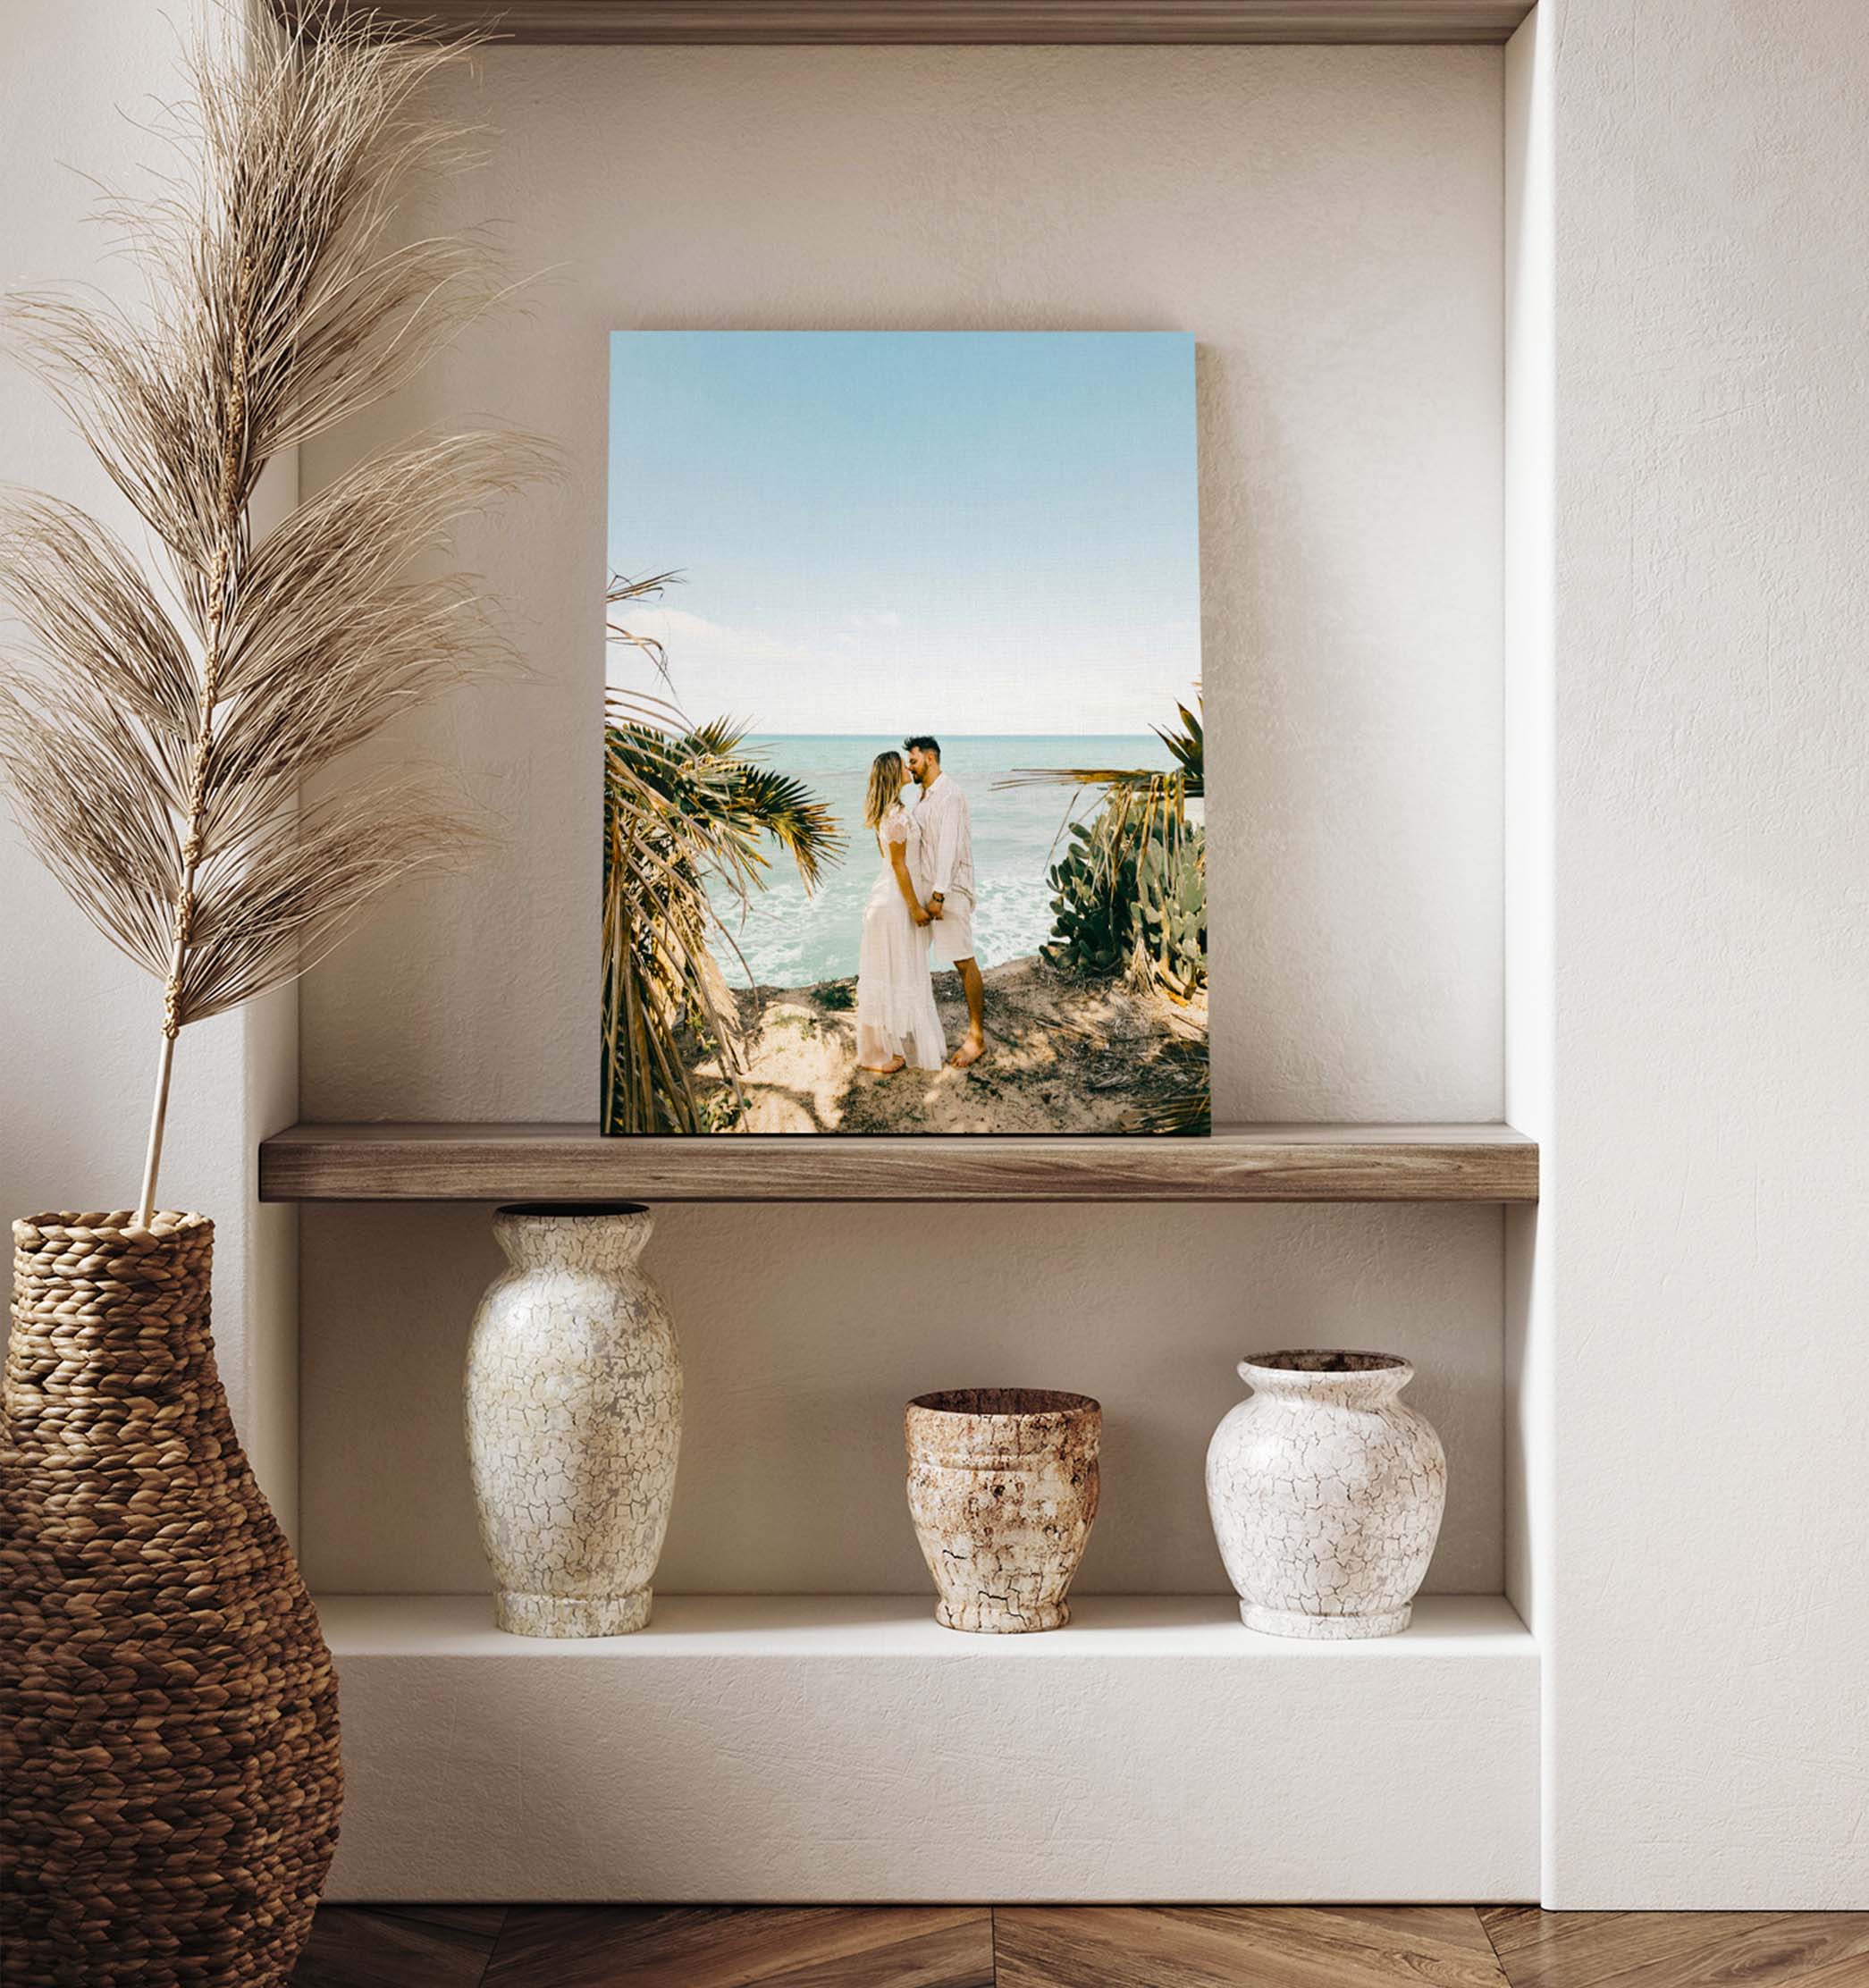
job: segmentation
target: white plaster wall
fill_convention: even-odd
[[[160,987],[98,935],[27,850],[11,819],[0,811],[0,1211],[7,1220],[36,1212],[130,1206],[139,1188],[160,1029]],[[0,9],[0,133],[5,157],[4,227],[0,227],[0,290],[88,282],[133,306],[140,292],[107,231],[88,221],[99,199],[94,181],[147,190],[149,173],[171,163],[145,127],[154,102],[180,91],[176,53],[197,13],[191,4],[160,11],[138,0],[91,0],[66,9],[10,0]],[[201,1209],[216,1219],[215,1320],[219,1359],[238,1426],[267,1494],[290,1528],[296,1497],[295,1211],[256,1203],[257,1140],[296,1116],[297,999],[291,992],[189,1030],[179,1040],[160,1198],[164,1206]],[[139,545],[140,526],[40,387],[12,362],[0,364],[0,479],[81,501]],[[274,516],[296,499],[296,462],[272,477],[263,510]]]
[[[1869,1627],[1869,1337],[1863,1329],[1869,1282],[1869,670],[1864,667],[1869,442],[1864,270],[1869,267],[1869,71],[1857,0],[1563,0],[1553,22],[1556,164],[1556,1133],[1546,1191],[1557,1210],[1545,1903],[1570,1908],[1869,1907],[1869,1723],[1864,1719]]]
[[[1504,1209],[1504,1591],[1536,1637],[1551,1633],[1553,1429],[1552,1378],[1556,1327],[1554,1271],[1562,1198],[1555,1127],[1554,835],[1555,136],[1553,118],[1556,13],[1541,4],[1515,34],[1507,47],[1505,81],[1504,877],[1505,1104],[1507,1121],[1540,1141],[1541,1198],[1537,1205]],[[1541,1857],[1553,1835],[1551,1777],[1539,1775]],[[1541,1757],[1549,1755],[1550,1704],[1540,1693]]]
[[[927,1586],[905,1501],[901,1404],[913,1394],[989,1375],[997,1384],[1069,1386],[1105,1403],[1104,1500],[1080,1580],[1086,1592],[1225,1590],[1206,1512],[1202,1462],[1212,1428],[1244,1391],[1233,1370],[1242,1352],[1292,1341],[1393,1346],[1420,1369],[1408,1398],[1437,1425],[1450,1450],[1450,1504],[1431,1582],[1439,1591],[1498,1593],[1501,1584],[1500,1217],[1489,1208],[1246,1209],[720,1209],[676,1205],[661,1210],[648,1258],[678,1322],[686,1379],[682,1463],[658,1586],[669,1592],[912,1593]],[[490,1586],[476,1535],[459,1406],[467,1327],[480,1290],[502,1264],[479,1207],[304,1210],[306,1562],[315,1588],[335,1592],[475,1592]]]
[[[1505,1210],[1506,1591],[1535,1632],[1544,1620],[1551,1446],[1549,1374],[1553,1319],[1553,1271],[1558,1210],[1554,1132],[1554,565],[1553,507],[1555,484],[1553,15],[1540,6],[1512,38],[1506,56],[1505,120],[1504,853],[1505,1114],[1508,1122],[1541,1142],[1541,1201]]]
[[[499,130],[494,164],[414,214],[417,227],[500,216],[522,262],[549,268],[523,316],[477,333],[378,418],[307,452],[307,482],[328,481],[362,448],[419,425],[494,413],[564,443],[567,480],[469,538],[465,555],[508,604],[534,680],[467,697],[399,751],[463,756],[510,831],[507,847],[462,883],[428,886],[312,976],[304,997],[303,1095],[308,1117],[592,1117],[595,1111],[606,344],[614,326],[1182,328],[1199,341],[1207,706],[1213,764],[1215,1093],[1222,1117],[1486,1119],[1501,1108],[1500,712],[1501,77],[1498,50],[501,51],[484,57],[484,91],[459,100]],[[1500,1586],[1500,1221],[1495,1210],[805,1210],[669,1209],[649,1261],[669,1288],[690,1360],[689,1439],[663,1583],[678,1589],[916,1586],[895,1451],[900,1401],[927,1386],[998,1377],[1098,1389],[1112,1413],[1109,1500],[1084,1581],[1110,1588],[1216,1587],[1223,1579],[1200,1512],[1200,1460],[1242,1352],[1296,1335],[1399,1346],[1421,1362],[1420,1403],[1444,1426],[1456,1466],[1437,1588]],[[459,1366],[474,1291],[495,1266],[483,1211],[317,1209],[304,1219],[306,1489],[311,1571],[325,1588],[481,1588],[458,1425]]]

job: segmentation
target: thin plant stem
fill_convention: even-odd
[[[208,618],[201,670],[186,819],[181,838],[182,871],[173,909],[173,947],[164,987],[163,1033],[155,1099],[137,1225],[146,1226],[153,1212],[161,1158],[175,1038],[180,1029],[183,982],[197,910],[196,882],[204,847],[215,709],[219,695],[224,632],[238,588],[244,506],[241,501],[250,323],[251,266],[243,264],[236,282],[236,306],[229,350],[231,383],[221,442],[216,536],[207,591]]]
[[[175,1036],[165,1029],[162,1041],[139,1200],[132,1226],[147,1229],[153,1217],[157,1175],[164,1141]]]

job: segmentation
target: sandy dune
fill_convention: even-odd
[[[1200,1074],[1205,1045],[1206,1012],[1138,997],[1116,983],[1087,983],[1057,973],[1040,958],[1027,956],[986,972],[988,1054],[971,1069],[875,1075],[855,1067],[854,982],[846,979],[797,990],[761,989],[742,995],[742,1012],[755,1045],[748,1081],[749,1109],[737,1130],[757,1133],[1018,1133],[1123,1131],[1132,1112],[1185,1091]],[[965,1034],[965,1011],[956,975],[937,974],[937,997],[950,1049]]]

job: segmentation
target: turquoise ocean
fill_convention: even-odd
[[[1094,814],[1101,796],[1052,786],[997,790],[995,784],[1018,769],[1082,766],[1172,768],[1174,762],[1160,740],[1146,734],[1124,737],[946,737],[942,738],[944,775],[957,780],[970,804],[976,880],[975,949],[982,968],[1035,953],[1050,934],[1052,917],[1048,872],[1066,834],[1067,820]],[[754,896],[743,918],[729,892],[720,892],[715,901],[745,961],[745,971],[723,948],[721,963],[732,982],[795,988],[856,973],[863,912],[881,859],[861,818],[870,766],[876,754],[901,746],[898,737],[769,736],[749,737],[746,750],[762,762],[804,781],[836,814],[849,840],[845,855],[808,897],[788,856],[770,846],[769,887]],[[918,790],[910,786],[904,798],[913,807]]]

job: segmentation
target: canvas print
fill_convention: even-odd
[[[602,1125],[610,1133],[1185,1135],[1207,1131],[1207,886],[1192,340],[1175,333],[616,333],[611,350],[604,810]]]

